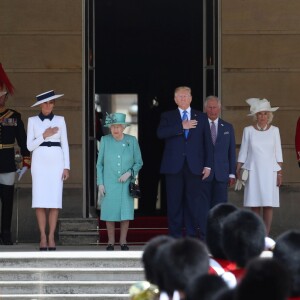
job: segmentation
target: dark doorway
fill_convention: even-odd
[[[163,184],[161,184],[160,195],[158,195],[158,186],[162,179],[159,173],[163,144],[156,136],[156,132],[161,112],[167,110],[175,108],[173,97],[175,87],[184,85],[191,86],[193,94],[193,107],[202,110],[203,96],[203,84],[205,75],[203,62],[207,49],[203,44],[205,25],[203,13],[207,8],[200,0],[153,0],[149,1],[133,0],[103,0],[94,2],[95,30],[95,94],[120,94],[133,93],[138,95],[138,113],[139,143],[141,148],[144,164],[139,176],[143,196],[139,203],[138,213],[145,215],[164,214],[166,210]],[[161,201],[160,211],[156,209],[158,196]]]
[[[118,1],[114,0],[95,1],[95,29],[96,93],[128,93],[137,92],[144,94],[142,102],[150,107],[154,96],[158,97],[162,110],[173,108],[173,89],[179,85],[187,85],[192,87],[195,99],[194,104],[202,108],[203,33],[203,1],[191,0],[187,1],[177,0],[153,0],[149,1],[131,0]]]

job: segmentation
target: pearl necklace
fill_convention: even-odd
[[[260,127],[257,123],[256,125],[259,131],[265,131],[267,129],[268,125],[268,123],[264,128]]]

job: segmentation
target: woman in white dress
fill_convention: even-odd
[[[62,207],[62,197],[63,181],[68,179],[70,167],[69,150],[66,125],[64,118],[65,117],[54,115],[52,111],[55,104],[55,99],[64,95],[55,95],[53,90],[36,96],[37,102],[32,106],[40,105],[41,111],[38,116],[28,118],[27,139],[27,149],[32,152],[32,163],[31,167],[32,181],[32,206],[36,211],[36,215],[40,232],[40,251],[52,250],[56,250],[55,239],[54,237],[59,211]],[[48,209],[48,221],[49,229],[47,242],[46,228],[47,224],[47,211]]]
[[[236,173],[239,180],[241,180],[241,169],[248,170],[248,178],[245,183],[244,198],[244,207],[251,207],[251,210],[260,215],[261,211],[266,228],[267,235],[269,234],[272,222],[273,212],[273,207],[279,207],[279,188],[282,183],[282,165],[283,161],[281,143],[279,128],[271,125],[273,114],[279,107],[271,108],[270,102],[265,99],[251,98],[245,101],[250,105],[250,114],[247,116],[253,116],[254,125],[250,126],[244,128],[241,146],[239,154]]]

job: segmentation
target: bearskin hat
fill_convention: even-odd
[[[265,239],[266,233],[265,226],[261,218],[253,212],[245,209],[241,209],[237,211],[232,213],[225,219],[224,224],[222,231],[222,244],[224,252],[227,258],[228,259],[235,262],[239,267],[244,267],[250,259],[254,258],[260,255],[264,251],[265,245]]]

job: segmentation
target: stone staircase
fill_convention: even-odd
[[[59,243],[62,245],[100,245],[99,223],[97,218],[60,218],[58,221],[58,227]]]
[[[104,221],[100,221],[96,218],[61,218],[59,221],[59,243],[62,245],[106,245],[108,240],[106,226]],[[144,245],[154,236],[166,234],[168,233],[167,226],[167,221],[166,217],[152,216],[147,217],[137,217],[130,222],[127,238],[128,245]],[[117,221],[116,226],[116,241],[118,241],[120,232],[119,224]]]
[[[118,300],[129,299],[128,291],[130,287],[134,282],[144,280],[144,275],[141,263],[141,251],[115,251],[111,252],[101,251],[70,251],[38,252],[1,252],[0,259],[0,299],[114,299]]]

